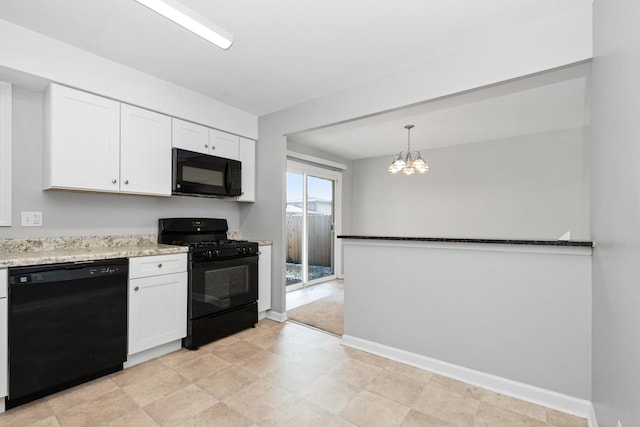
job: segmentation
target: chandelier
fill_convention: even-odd
[[[419,151],[412,152],[410,146],[410,132],[414,125],[410,124],[404,126],[408,133],[408,148],[404,157],[402,150],[398,156],[389,166],[387,171],[394,174],[401,171],[406,175],[413,175],[416,171],[420,173],[426,173],[430,169]]]

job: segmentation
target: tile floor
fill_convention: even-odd
[[[300,426],[340,427],[345,426],[475,426],[587,427],[585,420],[501,395],[386,359],[342,346],[338,338],[300,325],[263,320],[256,327],[208,345],[196,351],[182,350],[0,414],[0,426],[22,427],[77,426],[231,426],[235,427]]]

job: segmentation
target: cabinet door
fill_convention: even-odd
[[[238,197],[238,201],[247,202],[255,202],[255,192],[256,182],[255,178],[256,174],[255,170],[256,166],[255,155],[256,143],[252,140],[244,138],[240,138],[239,143],[239,159],[242,163],[242,195]]]
[[[211,149],[210,154],[215,156],[238,160],[239,158],[239,136],[230,134],[212,129],[209,129],[209,140]]]
[[[258,295],[258,312],[262,312],[271,309],[271,246],[260,246],[259,249],[260,253],[258,267],[259,286]]]
[[[120,133],[120,103],[112,100],[53,84],[49,88],[45,100],[45,140],[43,154],[44,169],[43,180],[45,189],[54,188],[117,192],[119,188],[120,154],[119,149]]]
[[[171,196],[171,117],[143,109],[124,104],[121,106],[121,154],[120,191],[124,193]]]
[[[177,273],[129,280],[129,323],[128,354],[131,355],[182,338],[186,336],[187,318],[187,272]]]
[[[205,154],[210,154],[209,139],[209,129],[203,126],[173,118],[172,121],[172,147],[184,149]]]

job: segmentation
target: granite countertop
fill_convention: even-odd
[[[270,240],[253,240],[253,241],[258,243],[260,247],[261,246],[269,246],[273,245],[273,242]]]
[[[156,235],[135,235],[133,236],[93,236],[25,239],[0,239],[0,268],[55,263],[96,260],[182,253],[187,253],[188,247],[156,244]]]
[[[432,237],[422,237],[376,236],[338,235],[337,238],[344,239],[384,240],[389,241],[406,241],[429,242],[461,243],[492,244],[523,245],[555,246],[584,247],[594,247],[593,241],[579,240],[546,240],[524,239],[490,239],[468,238],[454,238]]]

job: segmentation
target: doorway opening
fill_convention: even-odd
[[[343,282],[337,278],[341,268],[341,252],[336,237],[340,229],[341,207],[341,173],[289,160],[287,165],[286,186],[286,305],[289,319],[339,336],[343,334]]]
[[[287,233],[286,248],[286,290],[290,291],[337,278],[339,259],[339,248],[336,242],[336,233],[340,225],[340,215],[341,173],[293,161],[288,161],[286,180],[286,229]]]

